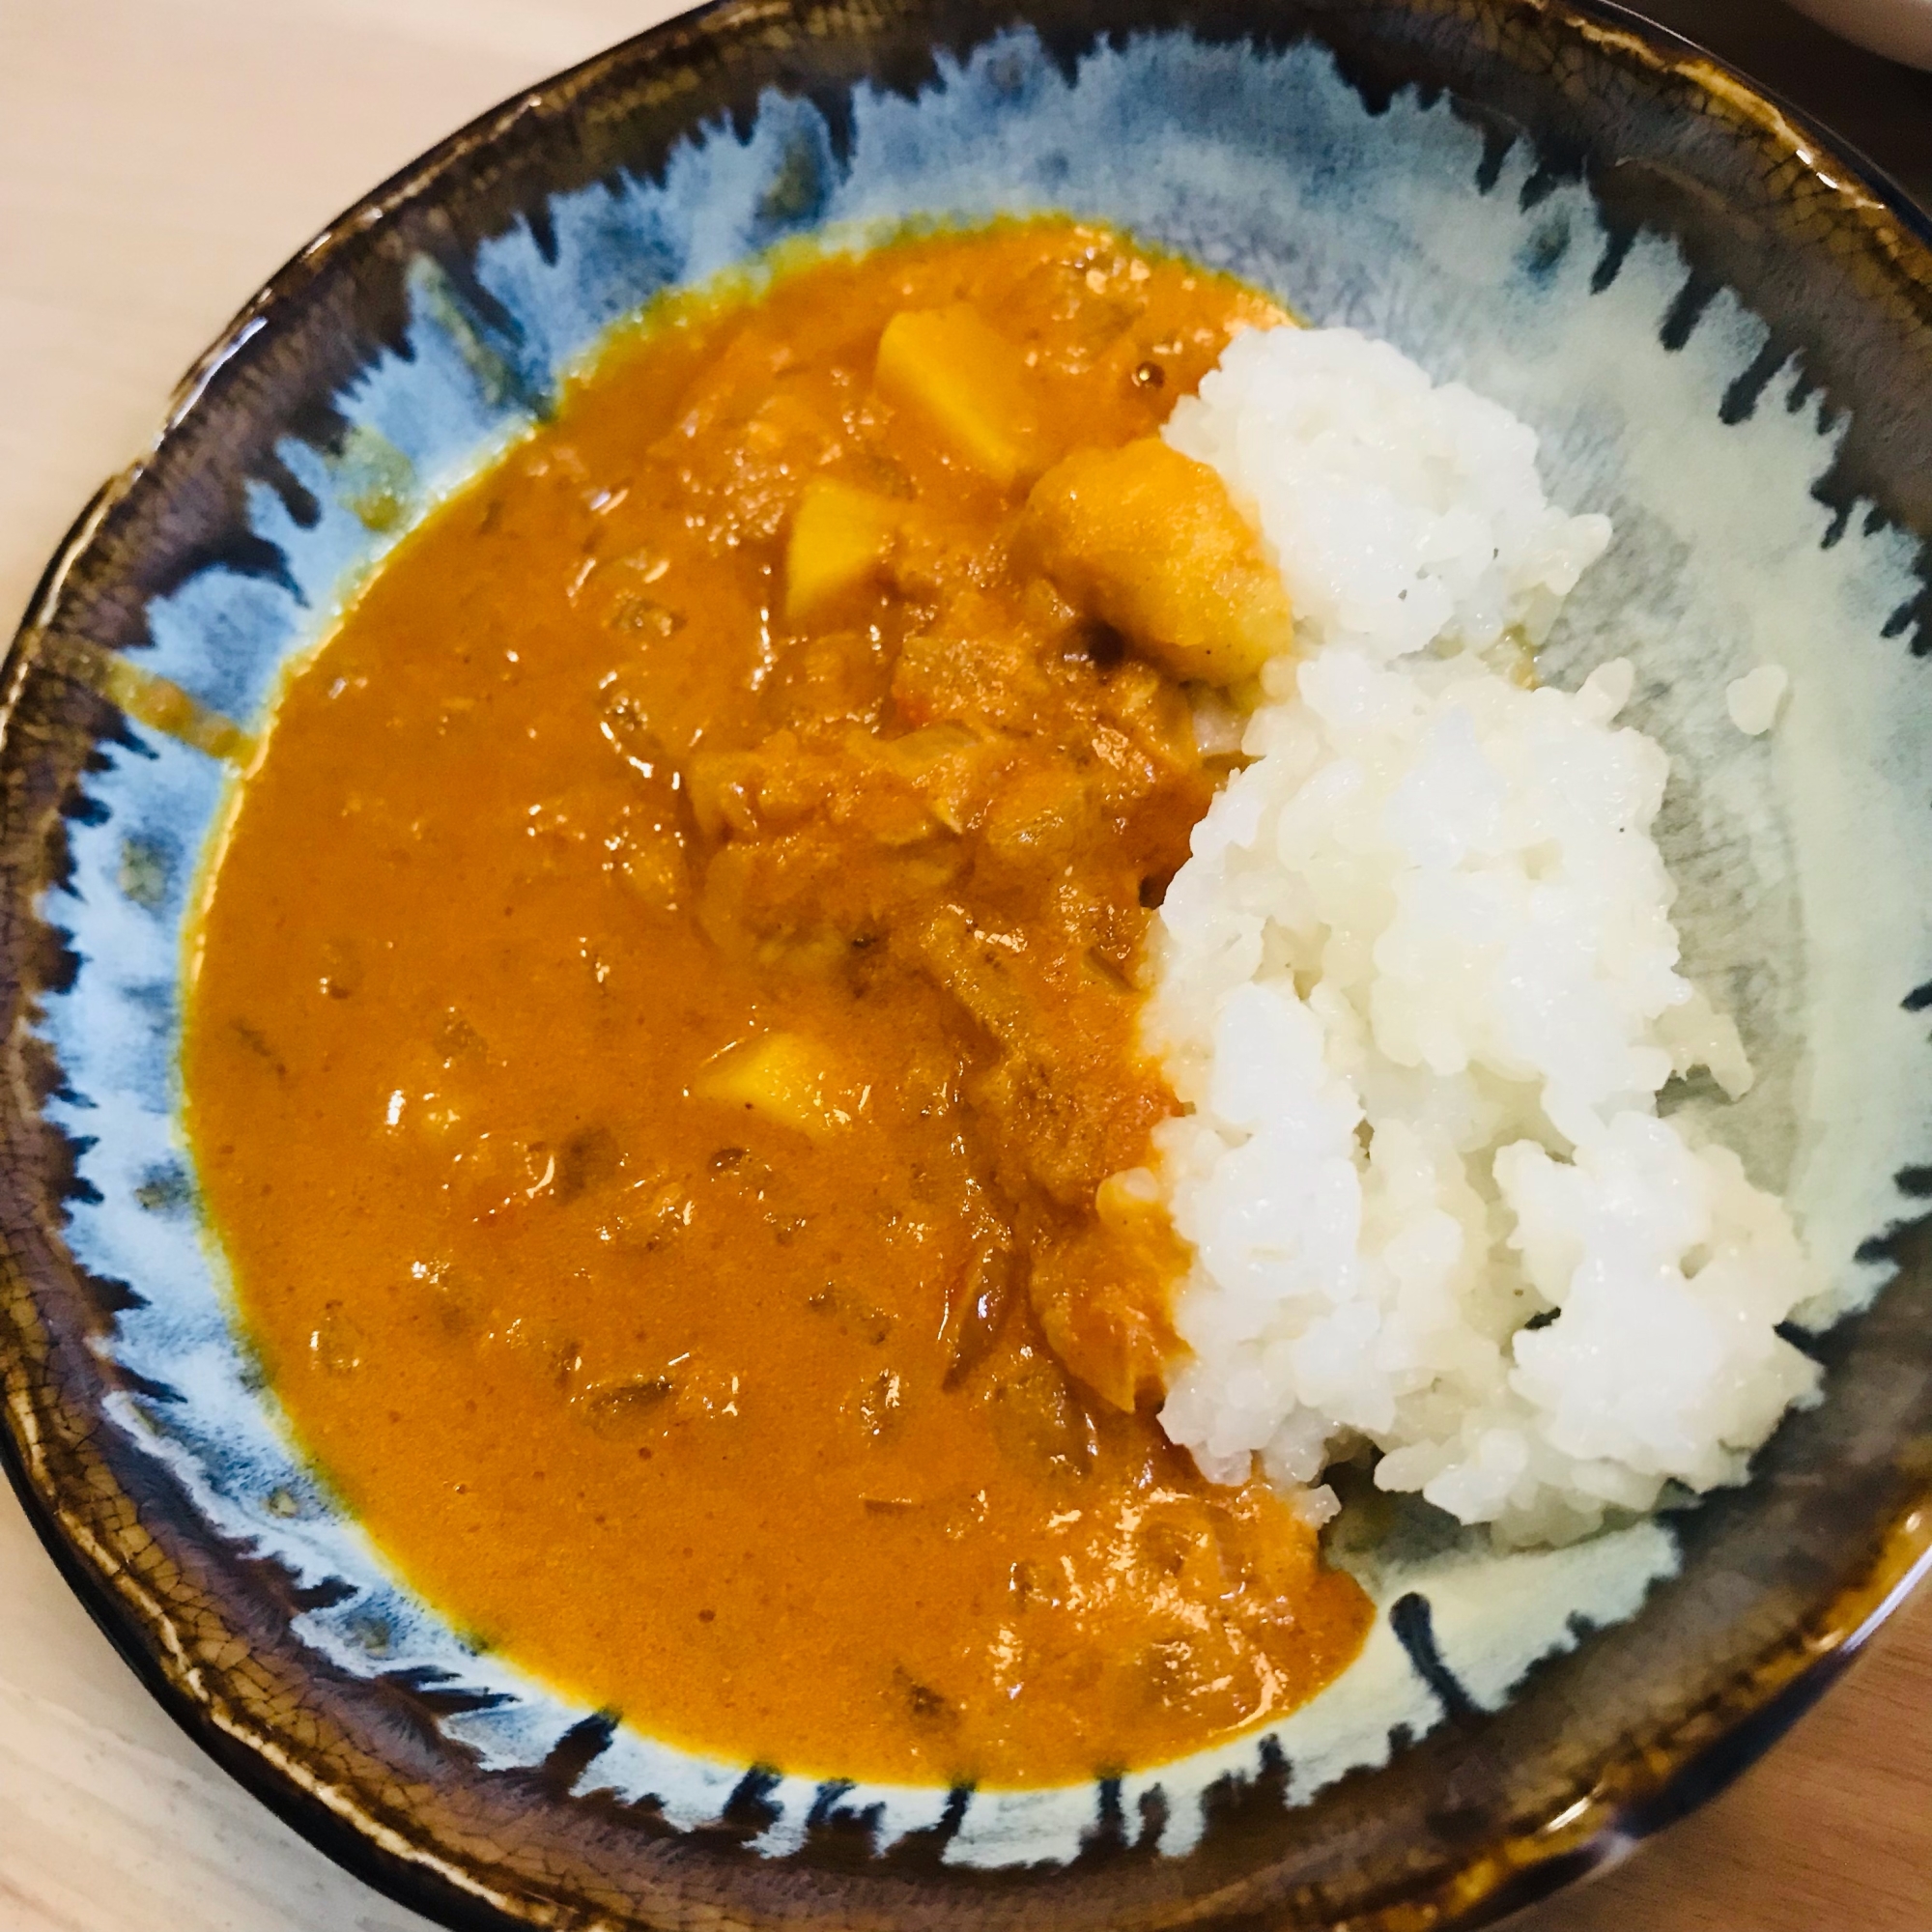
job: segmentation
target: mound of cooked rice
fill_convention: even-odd
[[[1296,610],[1296,658],[1270,664],[1241,746],[1248,758],[1201,823],[1157,921],[1146,1031],[1188,1111],[1159,1131],[1159,1184],[1195,1259],[1176,1309],[1190,1358],[1172,1376],[1162,1422],[1212,1478],[1243,1477],[1254,1458],[1317,1519],[1335,1508],[1323,1466],[1373,1444],[1381,1488],[1412,1492],[1510,1542],[1562,1540],[1654,1504],[1667,1480],[1700,1490],[1735,1480],[1789,1405],[1813,1393],[1817,1370],[1774,1331],[1822,1283],[1779,1200],[1751,1186],[1735,1155],[1655,1112],[1665,1080],[1702,1065],[1735,1095],[1751,1078],[1736,1031],[1678,971],[1670,879],[1650,832],[1668,775],[1664,752],[1615,718],[1633,688],[1627,661],[1601,665],[1576,693],[1529,686],[1525,655],[1611,533],[1604,517],[1567,517],[1543,496],[1533,432],[1504,410],[1350,329],[1242,333],[1165,432],[1171,444],[1215,467],[1272,549]]]

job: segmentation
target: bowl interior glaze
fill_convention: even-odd
[[[450,1923],[1098,1925],[1403,1923],[1492,1915],[1602,1858],[1722,1777],[1813,1694],[1908,1577],[1932,1534],[1932,1278],[1915,1224],[1931,1186],[1932,839],[1920,822],[1932,725],[1926,539],[1932,521],[1932,252],[1904,204],[1722,71],[1606,15],[1497,0],[1196,7],[1113,0],[1094,8],[724,5],[673,23],[517,100],[385,185],[275,279],[189,380],[153,454],[105,491],[52,569],[11,659],[4,743],[5,983],[11,1001],[0,1203],[9,1467],[77,1591],[173,1712],[250,1786],[344,1862]],[[1317,323],[1357,325],[1529,418],[1557,499],[1612,514],[1618,540],[1574,600],[1544,664],[1557,683],[1616,653],[1638,663],[1636,720],[1669,748],[1678,773],[1659,833],[1678,877],[1688,967],[1738,1013],[1761,1078],[1722,1125],[1764,1183],[1788,1188],[1851,1320],[1804,1340],[1827,1366],[1827,1400],[1779,1431],[1747,1487],[1555,1552],[1497,1553],[1422,1510],[1354,1513],[1342,1537],[1382,1611],[1361,1661],[1266,1736],[1136,1775],[1028,1794],[862,1787],[680,1753],[478,1653],[394,1577],[299,1458],[241,1339],[175,1118],[182,936],[207,849],[289,665],[411,520],[539,416],[604,329],[666,288],[696,285],[793,236],[873,239],[912,216],[970,220],[1034,209],[1102,219],[1251,278]],[[1764,661],[1793,672],[1790,713],[1770,740],[1744,740],[1724,717],[1724,684]]]

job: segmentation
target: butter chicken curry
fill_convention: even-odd
[[[1158,1430],[1168,1291],[1183,1260],[1151,1196],[1149,1130],[1175,1103],[1136,1042],[1136,975],[1150,916],[1227,763],[1202,754],[1184,680],[1236,686],[1289,637],[1286,600],[1219,480],[1157,440],[1157,427],[1241,326],[1281,317],[1249,290],[1090,228],[1040,222],[921,240],[792,269],[762,293],[680,299],[614,342],[553,418],[402,542],[283,696],[267,752],[242,786],[197,932],[185,1086],[205,1197],[265,1366],[304,1446],[403,1574],[482,1643],[673,1743],[810,1774],[1022,1786],[1146,1765],[1200,1747],[1303,1701],[1354,1655],[1367,1600],[1263,1483],[1217,1489]]]

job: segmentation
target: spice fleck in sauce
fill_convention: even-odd
[[[1280,319],[1251,292],[1088,228],[1030,223],[799,267],[761,295],[682,302],[611,348],[546,425],[402,542],[290,688],[240,802],[198,930],[185,1068],[188,1119],[207,1199],[266,1366],[303,1443],[400,1570],[462,1627],[574,1694],[689,1747],[822,1776],[1023,1786],[1165,1761],[1293,1707],[1353,1657],[1368,1605],[1264,1486],[1210,1487],[1153,1421],[1178,1255],[1135,1173],[1173,1096],[1134,1042],[1146,923],[1220,774],[1197,753],[1182,687],[1030,558],[1079,545],[1094,452],[1148,439],[1241,324]],[[1144,515],[1165,455],[1122,453]],[[1035,478],[1078,448],[1059,497],[1025,509]]]

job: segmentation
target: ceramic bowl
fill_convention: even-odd
[[[1932,1187],[1931,594],[1932,251],[1923,220],[1833,143],[1693,51],[1614,14],[1521,0],[727,0],[531,90],[373,193],[278,274],[188,378],[151,454],[105,488],[53,565],[8,662],[0,756],[0,980],[8,1006],[0,1120],[0,1328],[10,1472],[73,1587],[168,1709],[246,1784],[321,1846],[398,1898],[460,1926],[1413,1927],[1492,1917],[1605,1860],[1720,1783],[1812,1698],[1908,1583],[1932,1536],[1932,1266],[1917,1224]],[[695,1757],[555,1695],[465,1639],[396,1577],[304,1464],[240,1338],[175,1113],[183,928],[208,841],[286,667],[419,511],[545,412],[569,368],[617,318],[790,236],[1040,209],[1102,218],[1268,286],[1313,322],[1357,324],[1535,423],[1555,497],[1612,514],[1617,542],[1573,602],[1545,665],[1559,682],[1612,652],[1639,665],[1638,715],[1677,763],[1662,826],[1690,969],[1740,1014],[1761,1078],[1727,1124],[1760,1181],[1789,1192],[1847,1319],[1798,1340],[1826,1365],[1825,1400],[1785,1423],[1741,1487],[1558,1550],[1501,1554],[1430,1513],[1350,1506],[1333,1539],[1379,1606],[1362,1658],[1317,1699],[1264,1735],[1151,1771],[1039,1792],[873,1787]],[[1725,718],[1724,685],[1761,661],[1789,669],[1793,696],[1776,734],[1748,741]]]

